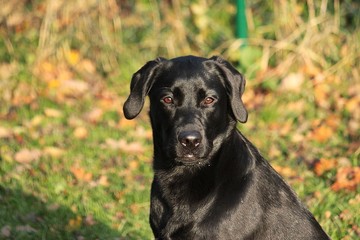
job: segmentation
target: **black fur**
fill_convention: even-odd
[[[150,95],[150,117],[153,130],[154,154],[154,178],[151,191],[151,201],[150,222],[155,238],[160,239],[316,239],[329,239],[311,213],[305,208],[296,195],[278,174],[259,153],[257,149],[236,129],[237,121],[246,122],[247,114],[241,96],[245,87],[245,80],[239,72],[226,61],[219,57],[213,57],[209,59],[191,56],[187,56],[168,60],[160,58],[149,62],[133,76],[130,95],[124,106],[124,115],[129,119],[136,117],[142,109],[146,95]]]

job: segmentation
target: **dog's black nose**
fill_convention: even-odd
[[[202,139],[201,134],[197,131],[183,131],[178,135],[178,139],[182,146],[183,146],[189,149],[193,149],[199,146]]]

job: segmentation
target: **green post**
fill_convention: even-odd
[[[246,39],[248,36],[247,30],[247,26],[246,13],[245,0],[236,0],[237,13],[236,16],[236,36],[237,38]]]

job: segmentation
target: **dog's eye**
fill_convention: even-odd
[[[210,97],[206,97],[203,102],[204,105],[208,105],[213,103],[215,100],[214,98]]]
[[[166,97],[165,97],[161,100],[166,104],[173,104],[173,98],[168,96]]]

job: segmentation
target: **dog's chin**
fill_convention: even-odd
[[[200,166],[207,165],[209,164],[207,158],[205,157],[201,157],[190,154],[183,156],[179,156],[175,158],[175,162],[176,161],[178,165],[187,166]]]

